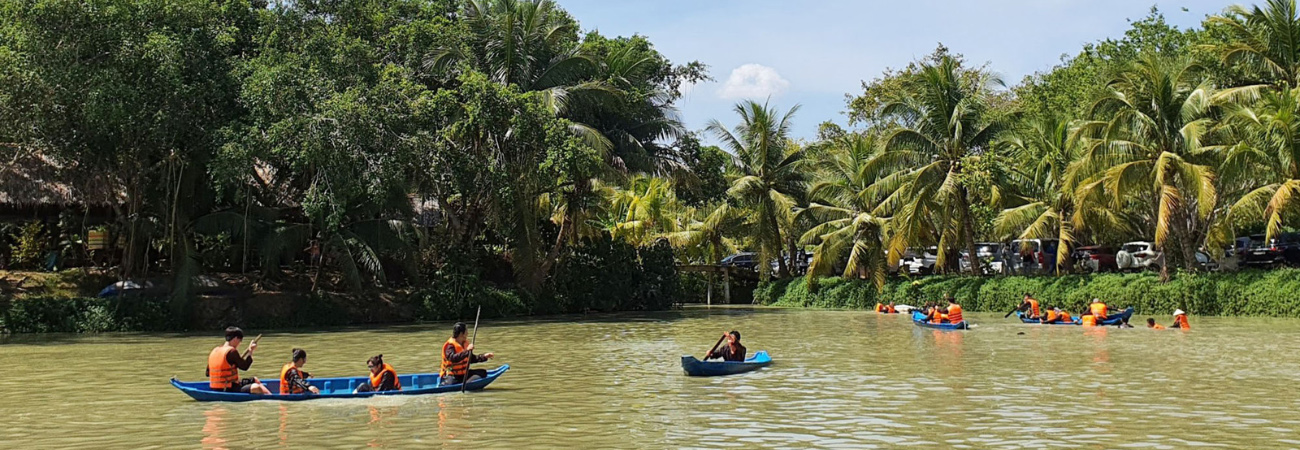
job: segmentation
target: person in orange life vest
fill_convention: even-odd
[[[889,314],[894,314],[898,313],[895,303],[891,301],[887,306],[887,308],[886,312]]]
[[[241,356],[238,350],[244,336],[240,327],[227,327],[225,334],[225,343],[213,349],[209,354],[207,368],[207,375],[209,379],[209,387],[215,391],[248,393],[262,395],[272,393],[256,378],[248,378],[240,379],[239,370],[249,370],[253,361],[252,356],[258,345],[254,342],[249,345],[247,358]]]
[[[950,296],[946,296],[947,305],[945,318],[947,322],[955,324],[963,322],[964,320],[962,313],[962,308],[955,298]]]
[[[885,305],[881,303],[877,303],[875,306],[875,312],[880,313],[886,313],[887,311]]]
[[[1047,324],[1057,323],[1060,322],[1060,318],[1059,309],[1056,309],[1050,306],[1045,307],[1046,314],[1039,318],[1040,323]]]
[[[1093,298],[1089,307],[1089,312],[1094,316],[1097,321],[1101,321],[1107,319],[1108,306],[1098,298]]]
[[[1188,321],[1186,313],[1180,309],[1176,309],[1174,313],[1174,317],[1175,321],[1169,328],[1174,328],[1186,330],[1190,329],[1190,325]]]
[[[1055,313],[1056,311],[1058,322],[1069,323],[1074,321],[1073,317],[1065,310],[1063,310],[1058,307],[1054,308]]]
[[[472,381],[474,377],[483,378],[487,376],[486,370],[480,369],[469,370],[469,364],[484,362],[493,358],[494,354],[490,352],[480,355],[473,355],[474,345],[468,342],[467,327],[465,323],[459,322],[453,326],[453,336],[446,341],[442,348],[442,360],[440,372],[441,384],[459,384],[468,379]]]
[[[747,350],[744,346],[740,344],[740,332],[733,330],[723,336],[728,340],[727,345],[712,351],[706,355],[705,360],[716,358],[720,358],[726,361],[745,361]]]
[[[1085,311],[1081,317],[1081,325],[1084,327],[1094,327],[1098,326],[1097,319],[1090,311]]]
[[[381,354],[368,359],[367,364],[369,371],[369,382],[360,385],[355,389],[354,393],[369,392],[379,392],[386,391],[401,390],[401,385],[398,375],[391,365],[384,362]]]
[[[1021,304],[1017,308],[1017,310],[1025,314],[1025,316],[1031,319],[1036,319],[1042,317],[1040,306],[1040,302],[1032,297],[1031,293],[1025,293]]]
[[[1154,329],[1157,330],[1162,330],[1167,328],[1163,326],[1158,324],[1157,324],[1154,318],[1148,318],[1147,320],[1147,324],[1148,328]]]
[[[283,395],[290,394],[300,394],[309,392],[313,394],[319,394],[319,389],[307,383],[306,379],[312,376],[301,368],[306,364],[306,355],[305,350],[298,348],[292,349],[292,359],[290,363],[286,363],[282,368],[280,376],[279,387],[279,394]]]

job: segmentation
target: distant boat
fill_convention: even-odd
[[[1109,316],[1105,319],[1098,322],[1098,326],[1111,326],[1120,324],[1128,321],[1134,313],[1134,307],[1129,307],[1116,314]],[[1024,312],[1017,311],[1017,315],[1024,323],[1037,324],[1042,323],[1037,319],[1032,319],[1027,317]],[[1071,322],[1058,322],[1047,325],[1081,325],[1081,317],[1074,317]]]
[[[913,310],[912,321],[918,326],[929,328],[947,330],[964,330],[969,329],[969,324],[964,320],[958,323],[950,323],[946,322],[942,323],[933,323],[929,322],[925,315],[919,311]]]
[[[420,395],[462,391],[461,384],[441,384],[441,377],[436,373],[424,373],[420,374],[399,375],[398,380],[402,386],[402,390],[392,391],[353,393],[357,386],[371,382],[368,377],[318,378],[308,379],[309,384],[320,389],[320,394],[280,394],[261,395],[242,393],[231,393],[212,390],[208,381],[186,382],[171,379],[172,385],[195,400],[202,402],[238,402],[264,400],[297,401],[332,398],[337,399],[363,398],[375,396],[406,395]],[[477,391],[485,388],[508,370],[510,365],[504,365],[489,371],[487,377],[470,381],[465,387],[465,391]],[[273,392],[279,392],[279,379],[263,381],[264,385]]]
[[[742,362],[736,361],[701,361],[693,356],[681,356],[682,368],[688,376],[713,376],[737,374],[752,371],[769,365],[773,362],[766,351],[759,351]]]

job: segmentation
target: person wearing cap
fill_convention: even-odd
[[[1107,319],[1107,314],[1108,306],[1098,298],[1094,298],[1089,306],[1089,310],[1098,322]]]
[[[1156,330],[1162,330],[1167,328],[1163,326],[1158,324],[1157,324],[1154,318],[1147,318],[1147,324],[1148,328]]]
[[[1169,328],[1175,328],[1185,330],[1191,329],[1187,317],[1186,313],[1180,309],[1176,309],[1173,313],[1175,322]]]
[[[733,330],[723,336],[727,341],[727,345],[709,352],[706,356],[704,360],[719,358],[725,361],[736,361],[743,362],[746,357],[747,350],[740,342],[740,332]]]
[[[458,322],[453,327],[453,336],[444,343],[442,350],[442,359],[440,374],[442,384],[459,384],[468,379],[472,381],[473,377],[486,378],[488,371],[481,369],[470,370],[469,366],[473,363],[485,362],[495,356],[490,352],[479,355],[473,354],[474,344],[468,342],[466,323]]]

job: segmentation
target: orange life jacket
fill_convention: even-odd
[[[223,345],[215,348],[211,351],[208,360],[209,384],[210,388],[215,389],[225,389],[233,387],[237,385],[239,380],[238,368],[230,364],[226,359],[229,352],[238,351],[234,348]]]
[[[288,379],[288,374],[293,371],[298,373],[298,378],[304,378],[307,376],[292,363],[291,361],[283,366],[280,374],[279,385],[279,392],[281,395],[292,394],[300,394],[306,392],[302,388],[295,386],[291,386]]]
[[[959,323],[963,321],[962,313],[962,309],[960,305],[956,304],[951,304],[947,309],[948,312],[946,318],[950,323]]]
[[[463,377],[468,373],[470,358],[468,357],[458,362],[453,362],[446,357],[446,350],[448,345],[452,346],[454,353],[460,353],[464,351],[464,347],[457,342],[454,338],[449,338],[444,345],[442,353],[442,360],[440,372],[440,376],[445,377],[451,376],[456,377]]]
[[[1162,330],[1167,328],[1159,324],[1155,324],[1150,328],[1157,330]]]
[[[1093,327],[1097,326],[1097,319],[1095,315],[1084,315],[1081,320],[1081,325],[1085,327]]]
[[[886,312],[886,306],[880,303],[875,304],[875,312],[880,313]]]
[[[897,312],[896,308],[892,305],[887,305],[886,308],[886,313],[891,314],[896,314]]]
[[[386,373],[391,373],[394,383],[395,390],[401,390],[401,385],[396,372],[391,365],[384,363],[381,370],[377,373],[372,373],[370,376],[371,387],[377,389],[381,387],[383,375]]]
[[[1059,320],[1063,322],[1073,322],[1073,319],[1070,314],[1066,311],[1063,311],[1059,313]]]
[[[1057,319],[1058,318],[1058,314],[1054,311],[1052,310],[1048,310],[1047,313],[1045,320],[1047,322],[1051,322]]]
[[[1040,310],[1040,305],[1038,301],[1031,298],[1026,301],[1030,304],[1031,313],[1033,317],[1038,317],[1041,315]]]
[[[1175,316],[1175,322],[1178,328],[1186,330],[1190,329],[1190,325],[1188,321],[1187,316],[1184,314],[1182,315]]]
[[[1094,316],[1099,320],[1103,320],[1107,318],[1106,312],[1107,308],[1106,304],[1102,302],[1098,302],[1090,304],[1090,310],[1093,316]]]

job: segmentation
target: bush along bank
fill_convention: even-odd
[[[916,305],[950,294],[961,300],[964,310],[1006,312],[1018,305],[1024,292],[1031,293],[1046,305],[1061,306],[1077,313],[1093,298],[1101,298],[1114,308],[1134,307],[1138,314],[1166,314],[1180,308],[1193,315],[1300,317],[1300,268],[1266,271],[1252,270],[1228,273],[1179,273],[1163,284],[1155,273],[1066,275],[1058,277],[994,277],[938,276],[914,279],[892,279],[880,293],[868,281],[836,278],[819,279],[817,291],[810,291],[805,277],[762,284],[755,292],[756,300],[764,304],[777,306],[864,309],[873,307],[877,301]]]
[[[548,280],[544,295],[532,296],[511,286],[494,284],[471,272],[448,271],[429,274],[420,287],[406,291],[388,291],[353,294],[293,292],[262,293],[248,298],[195,298],[179,306],[166,297],[142,297],[98,298],[55,296],[33,296],[16,299],[0,297],[0,330],[12,333],[154,331],[219,329],[232,324],[258,329],[317,327],[369,324],[390,324],[472,319],[480,306],[484,318],[595,312],[663,310],[676,306],[683,294],[672,250],[665,242],[640,248],[606,238],[572,250],[563,266]]]

